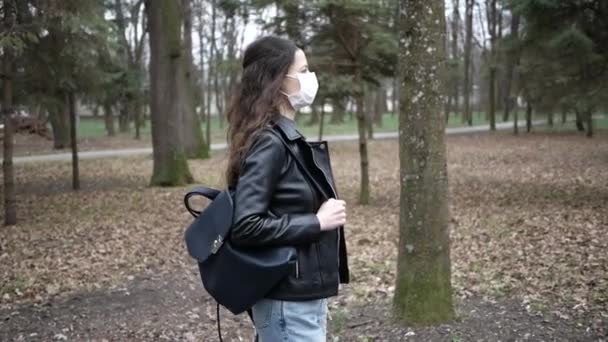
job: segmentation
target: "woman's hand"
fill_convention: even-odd
[[[321,230],[324,231],[335,229],[345,224],[346,220],[346,216],[345,207],[346,202],[343,200],[339,200],[332,198],[330,198],[322,204],[318,211],[316,215],[321,225]]]

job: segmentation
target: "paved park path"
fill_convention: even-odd
[[[140,155],[152,155],[152,147],[144,148],[118,149],[91,151],[83,151],[78,153],[79,159],[90,159],[127,156]],[[17,163],[47,161],[71,161],[72,157],[72,153],[56,153],[54,154],[24,156],[14,157],[12,162]],[[476,126],[449,128],[446,129],[446,134],[450,135],[455,134],[460,134],[484,132],[489,132],[489,125],[480,125]],[[324,136],[324,140],[331,141],[351,141],[358,140],[358,134],[351,134],[347,135],[334,135]],[[374,134],[374,139],[385,139],[398,138],[398,132],[378,132]],[[496,130],[510,130],[513,126],[513,122],[496,123]],[[211,150],[221,150],[226,148],[226,143],[216,143],[211,145]],[[533,126],[544,123],[544,119],[531,122]],[[520,121],[520,127],[525,126],[525,121]],[[313,141],[317,140],[314,136],[307,139]]]

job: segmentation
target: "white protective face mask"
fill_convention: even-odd
[[[296,111],[304,107],[311,105],[313,102],[318,90],[318,82],[316,76],[314,72],[308,72],[304,73],[298,73],[294,76],[287,73],[286,77],[298,80],[300,85],[300,90],[293,94],[288,94],[282,91],[280,92],[287,97],[292,106]]]

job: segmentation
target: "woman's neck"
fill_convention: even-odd
[[[286,108],[286,106],[281,106],[279,109],[280,114],[290,119],[295,121],[295,110],[289,106],[289,108]]]

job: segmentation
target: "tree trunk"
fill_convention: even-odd
[[[114,121],[113,110],[112,106],[109,102],[105,102],[103,106],[104,110],[104,118],[105,126],[108,136],[115,136],[115,126]]]
[[[513,97],[511,93],[511,88],[512,88],[515,66],[517,64],[516,60],[519,59],[518,56],[515,56],[515,52],[508,52],[507,59],[505,90],[503,121],[508,121],[511,108],[514,101],[512,101]],[[520,20],[520,14],[513,14],[511,21],[511,27],[510,40],[513,41],[518,39],[519,26]]]
[[[369,164],[368,159],[367,141],[366,132],[366,122],[364,106],[364,88],[362,83],[361,66],[357,66],[355,73],[355,84],[359,85],[360,88],[356,95],[356,114],[358,130],[359,140],[360,164],[361,172],[361,179],[359,199],[359,204],[368,204],[370,196],[369,189],[369,173],[368,168]]]
[[[54,149],[60,149],[67,148],[70,142],[69,127],[69,111],[64,100],[64,103],[59,103],[50,107],[49,112],[49,119],[53,133]],[[64,98],[64,94],[57,97],[60,98]]]
[[[450,94],[449,93],[446,97],[446,99],[444,107],[444,117],[446,121],[446,123],[449,119],[450,113],[452,110],[452,104],[453,96]]]
[[[325,100],[324,98],[321,102],[321,110],[319,124],[319,136],[318,140],[321,141],[323,137],[323,133],[325,118]]]
[[[310,107],[311,109],[310,117],[307,123],[305,124],[308,126],[312,126],[318,124],[320,119],[319,116],[319,112],[317,106],[314,106],[314,105]]]
[[[466,21],[466,32],[464,50],[464,83],[463,87],[464,109],[462,120],[463,123],[467,122],[471,127],[472,123],[472,116],[470,103],[471,87],[471,58],[473,30],[472,26],[473,18],[473,6],[474,0],[465,0],[466,12],[465,11]]]
[[[212,12],[211,19],[211,34],[209,39],[210,41],[208,45],[210,46],[208,65],[207,92],[207,105],[208,117],[211,118],[211,113],[213,93],[213,86],[214,76],[217,71],[215,58],[216,44],[216,35],[215,35],[217,23],[216,6],[217,0],[211,0],[211,8]],[[219,112],[217,117],[220,117]]]
[[[398,77],[395,77],[394,80],[393,85],[392,102],[393,108],[392,112],[392,116],[397,115],[395,114],[399,112],[399,98],[400,88],[398,80]]]
[[[69,109],[70,127],[70,140],[72,155],[72,184],[73,190],[80,190],[79,171],[78,157],[77,138],[77,131],[76,127],[77,123],[76,118],[76,100],[74,92],[70,91],[67,96],[67,101]]]
[[[125,98],[123,100],[119,102],[119,132],[124,133],[128,133],[130,130],[129,124],[130,122],[130,116],[128,102]]]
[[[215,104],[219,126],[220,129],[223,129],[224,125],[223,108],[223,104],[219,79],[221,68],[219,67],[222,62],[222,55],[217,49],[215,41],[215,33],[211,36],[213,36],[212,49],[215,51],[214,56],[213,89],[215,97]],[[214,0],[212,12],[213,12],[213,31],[215,32],[216,26],[217,17],[216,8],[216,1]]]
[[[448,200],[448,186],[445,137],[445,121],[442,111],[443,103],[441,99],[446,59],[444,5],[443,0],[401,0],[400,41],[399,57],[401,61],[399,65],[399,75],[404,85],[400,95],[401,105],[399,125],[400,187],[400,235],[398,247],[398,261],[394,308],[397,318],[408,325],[412,324],[419,325],[435,324],[451,320],[455,317],[452,300]]]
[[[2,67],[2,112],[4,126],[3,139],[3,159],[2,166],[3,170],[4,202],[4,225],[15,225],[17,222],[16,199],[13,158],[14,140],[13,136],[14,130],[12,123],[11,115],[13,110],[13,84],[14,66],[10,48],[6,47],[3,50]],[[14,17],[11,12],[5,9],[5,14],[4,19],[6,27],[12,27],[14,24]]]
[[[332,124],[340,124],[344,122],[344,117],[345,111],[344,100],[341,98],[337,97],[332,99],[332,112],[330,120],[331,125]]]
[[[188,158],[209,158],[209,150],[207,145],[204,140],[200,119],[195,110],[194,95],[195,84],[193,78],[193,73],[194,67],[192,53],[192,13],[191,0],[181,0],[182,5],[183,23],[183,77],[184,90],[180,97],[180,105],[183,111],[182,122],[182,131],[185,151]]]
[[[514,111],[513,114],[513,121],[514,135],[518,135],[519,131],[518,124],[518,111]]]
[[[135,137],[136,141],[141,139],[141,135],[140,131],[142,118],[143,114],[143,109],[142,102],[140,99],[136,101],[135,106],[134,112],[135,116],[134,118],[135,130]]]
[[[129,55],[130,46],[129,45],[126,33],[127,27],[122,7],[122,0],[114,0],[114,9],[116,13],[116,26],[118,30],[118,35],[120,44],[123,48],[118,50],[123,61],[132,67]],[[128,96],[120,96],[120,101],[118,102],[119,114],[119,132],[124,133],[129,132],[130,116],[133,114],[129,111],[132,109],[131,100]]]
[[[590,138],[593,137],[593,112],[592,110],[588,110],[585,112],[585,116],[587,123],[587,129],[586,136]]]
[[[200,84],[201,88],[200,99],[200,116],[205,122],[205,141],[207,145],[207,149],[210,150],[211,140],[211,125],[210,120],[209,107],[207,104],[210,100],[206,97],[209,93],[205,91],[206,85],[207,85],[205,75],[205,63],[204,65],[205,58],[204,27],[203,16],[204,12],[203,7],[206,5],[201,1],[199,3],[200,7],[198,10],[198,28],[200,63]]]
[[[365,116],[366,128],[367,136],[369,140],[373,140],[373,118],[375,90],[372,91],[369,87],[365,87],[364,103],[363,110]]]
[[[531,103],[530,100],[527,100],[526,115],[526,132],[529,133],[531,132],[532,124],[532,114],[533,108]]]
[[[488,114],[490,123],[490,131],[496,131],[496,82],[497,66],[496,68],[497,58],[496,44],[497,38],[497,9],[496,0],[489,0],[491,8],[490,9],[490,14],[489,24],[491,43],[491,50],[489,54],[490,67],[489,80],[489,89],[488,93],[489,105],[489,110]]]
[[[581,132],[585,131],[585,126],[584,128],[582,113],[581,114],[580,110],[577,109],[575,110],[576,116],[576,126],[577,130]]]
[[[386,102],[387,100],[386,91],[382,87],[377,90],[375,96],[373,121],[378,127],[382,127],[382,123],[383,115],[387,110]]]
[[[458,112],[459,99],[459,91],[458,78],[453,76],[458,72],[459,59],[458,48],[458,33],[460,28],[459,21],[460,20],[459,13],[460,0],[453,0],[453,9],[451,25],[451,53],[452,63],[451,65],[453,69],[450,74],[452,85],[452,94],[448,96],[445,117],[447,124],[451,111]]]
[[[150,39],[150,67],[151,115],[153,154],[153,173],[150,185],[170,186],[190,184],[194,181],[189,169],[180,129],[185,110],[180,96],[189,90],[189,85],[184,77],[184,58],[181,39],[181,10],[179,2],[171,0],[149,0],[145,2],[148,19]]]

